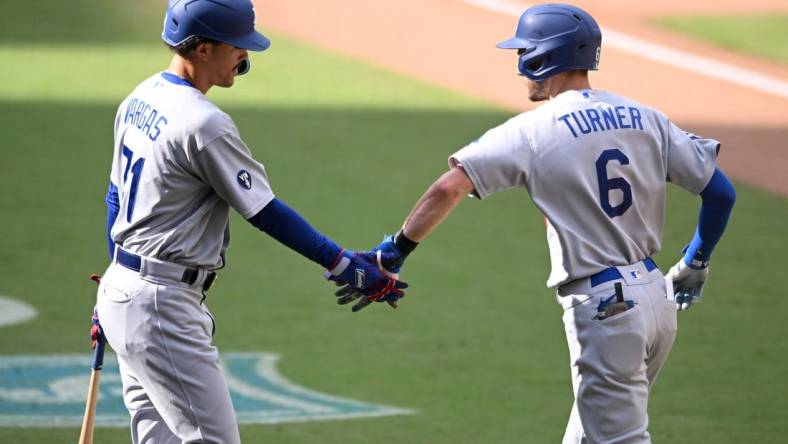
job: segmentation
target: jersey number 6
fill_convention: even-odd
[[[596,166],[599,192],[600,204],[605,213],[611,218],[622,215],[632,206],[632,190],[631,186],[624,178],[620,177],[608,178],[607,167],[608,162],[615,160],[622,165],[629,165],[629,158],[618,148],[604,150],[596,160]],[[610,200],[610,190],[620,190],[623,194],[623,199],[621,203],[615,206],[611,205]]]
[[[129,194],[127,213],[127,222],[130,222],[134,207],[141,173],[145,159],[140,157],[132,165],[133,153],[131,149],[124,145],[122,150],[123,156],[127,158],[126,166],[123,177],[123,183],[126,183],[129,170],[131,170],[132,176]]]

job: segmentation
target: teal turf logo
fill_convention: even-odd
[[[412,410],[367,403],[320,393],[294,385],[276,370],[278,355],[266,353],[230,353],[222,355],[222,363],[239,423],[281,423],[411,414]],[[0,357],[0,426],[46,427],[57,426],[77,426],[81,424],[89,379],[90,355],[38,355]],[[113,355],[108,354],[105,359],[100,388],[96,422],[99,427],[126,427],[130,421],[122,400],[122,389],[116,361]]]

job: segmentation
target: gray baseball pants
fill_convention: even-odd
[[[572,381],[575,399],[563,441],[564,444],[641,444],[650,443],[647,408],[650,391],[672,347],[677,331],[676,310],[672,295],[667,294],[665,280],[658,268],[649,273],[641,262],[629,266],[617,267],[622,277],[592,287],[590,278],[581,279],[559,287],[557,298],[564,310],[563,319],[569,349]],[[625,311],[599,320],[599,306],[615,294],[613,285],[617,282],[621,282],[624,299],[632,301],[635,305]]]

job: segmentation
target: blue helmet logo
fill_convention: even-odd
[[[534,81],[542,81],[549,77],[566,71],[582,69],[589,70],[597,70],[601,48],[601,32],[599,26],[590,14],[575,6],[563,4],[546,4],[529,8],[521,15],[514,37],[497,44],[498,48],[519,50],[518,70],[520,74]]]

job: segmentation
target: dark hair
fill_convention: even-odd
[[[199,36],[190,36],[178,45],[176,46],[167,45],[171,50],[182,57],[186,57],[202,43],[217,44],[221,41],[205,37]]]

